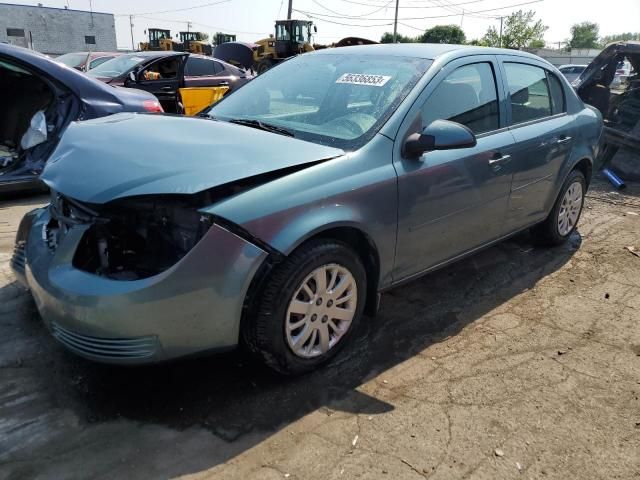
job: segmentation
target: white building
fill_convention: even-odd
[[[74,51],[116,51],[117,47],[116,42],[115,23],[113,14],[58,8],[40,6],[30,6],[11,4],[0,4],[0,42],[5,42],[30,48],[47,54],[58,55]]]

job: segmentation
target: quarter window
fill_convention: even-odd
[[[552,104],[552,111],[553,115],[561,113],[565,111],[565,104],[564,93],[563,88],[558,78],[553,73],[548,73],[548,77],[551,96]]]
[[[508,83],[511,103],[512,117],[512,124],[517,124],[546,117],[552,115],[552,106],[546,72],[543,68],[525,64],[515,63],[504,63],[507,82]]]
[[[460,67],[453,72],[438,85],[422,108],[422,116],[423,128],[436,119],[451,120],[467,126],[476,134],[482,133],[498,129],[500,124],[495,77],[490,63],[477,63]]]

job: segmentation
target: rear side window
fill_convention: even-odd
[[[500,124],[495,78],[491,64],[482,62],[463,66],[456,69],[438,85],[422,108],[422,116],[423,128],[436,119],[450,120],[468,126],[476,135],[498,129]]]
[[[548,72],[547,75],[548,75],[549,89],[551,94],[552,112],[555,115],[566,111],[565,104],[564,91],[559,79],[552,73]]]
[[[544,69],[532,65],[516,63],[504,63],[510,96],[512,113],[512,124],[517,124],[546,117],[552,115],[551,101],[546,73]]]
[[[215,63],[217,62],[210,60],[192,57],[188,57],[185,69],[185,75],[190,76],[210,76],[216,74]]]

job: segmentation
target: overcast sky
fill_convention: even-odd
[[[549,27],[544,39],[550,44],[569,39],[571,24],[589,20],[599,23],[601,35],[640,30],[640,0],[618,0],[607,2],[600,0],[544,0],[534,3],[495,10],[499,8],[527,2],[532,0],[400,0],[398,32],[407,35],[416,35],[427,28],[440,24],[461,24],[468,39],[481,37],[490,25],[499,26],[498,15],[506,15],[518,9],[535,10],[539,18]],[[118,47],[131,49],[131,38],[128,14],[133,14],[135,46],[145,38],[144,30],[149,27],[168,28],[175,35],[178,31],[187,29],[187,22],[192,22],[191,29],[212,34],[218,31],[238,34],[238,40],[251,41],[266,37],[274,30],[273,23],[276,18],[286,18],[288,0],[56,0],[2,2],[61,7],[67,5],[73,9],[88,10],[91,2],[94,11],[114,13],[116,17],[116,28]],[[393,30],[395,0],[293,0],[294,18],[322,17],[313,19],[319,29],[314,41],[318,43],[329,43],[347,36],[358,36],[378,40],[383,32]]]

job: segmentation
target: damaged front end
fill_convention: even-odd
[[[201,352],[229,349],[237,345],[244,299],[255,274],[270,254],[256,244],[219,224],[213,216],[198,212],[199,196],[163,195],[123,199],[102,205],[86,204],[53,191],[50,205],[26,215],[19,245],[12,267],[31,291],[40,314],[54,337],[75,353],[93,360],[109,363],[148,363]]]
[[[83,271],[117,280],[136,280],[156,275],[170,268],[191,251],[213,224],[213,217],[197,212],[197,207],[190,198],[160,197],[128,199],[104,206],[89,206],[58,195],[52,205],[52,220],[48,229],[53,244],[59,241],[55,238],[75,223],[88,225],[73,258],[73,266]]]
[[[626,174],[625,163],[636,163],[628,168],[629,172],[637,171],[637,161],[633,159],[640,150],[640,42],[630,42],[611,43],[595,58],[573,84],[581,99],[599,110],[604,118],[604,146],[601,153],[600,164],[607,164],[613,160],[620,149],[620,154],[614,163],[616,168]],[[625,65],[630,65],[630,70],[625,69]]]

